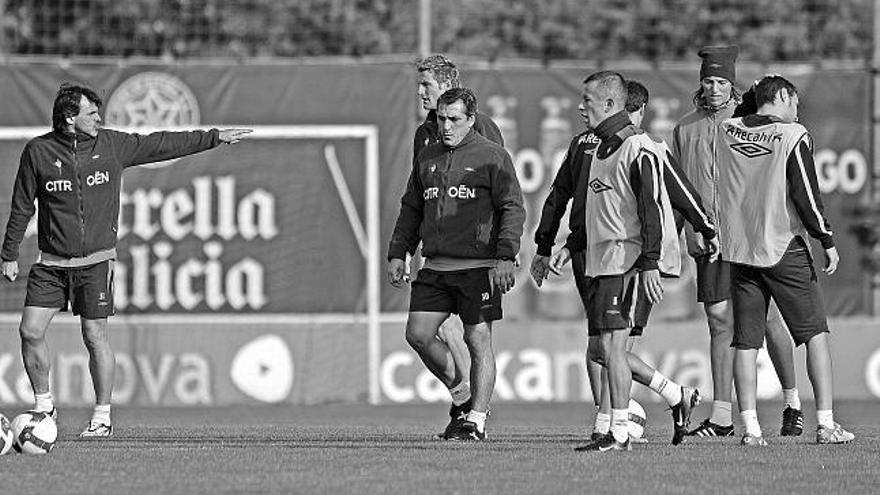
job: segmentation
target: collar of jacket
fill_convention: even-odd
[[[706,100],[701,98],[696,106],[705,113],[709,115],[712,115],[729,108],[733,109],[741,102],[734,95],[730,95],[732,96],[724,103],[716,107],[712,107],[706,104]]]
[[[95,139],[95,138],[83,132],[77,131],[74,133],[64,131],[54,130],[53,129],[53,133],[56,139],[65,145],[72,146],[74,142],[81,143]]]
[[[478,134],[472,127],[465,136],[457,145],[453,146],[444,145],[448,150],[452,150],[460,148],[465,146],[476,139],[476,137]],[[442,136],[441,139],[442,142]]]
[[[594,133],[598,136],[600,140],[605,141],[615,135],[619,131],[631,124],[628,113],[624,110],[610,116],[604,120],[594,129]]]
[[[755,127],[783,121],[780,117],[773,115],[769,115],[753,114],[745,116],[742,120],[743,124],[747,127]]]

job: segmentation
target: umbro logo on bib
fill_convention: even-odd
[[[589,186],[591,190],[595,193],[601,193],[609,190],[613,188],[605,183],[603,183],[600,179],[596,178],[589,182]]]
[[[731,149],[749,158],[753,158],[773,153],[772,150],[754,143],[736,143],[730,145]]]

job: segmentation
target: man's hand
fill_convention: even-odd
[[[394,258],[389,260],[387,266],[387,275],[389,283],[395,288],[399,288],[409,282],[409,277],[407,273],[406,263],[403,259]]]
[[[825,250],[825,267],[822,271],[828,275],[831,275],[836,272],[840,259],[836,247],[831,247]]]
[[[0,264],[0,269],[2,269],[2,274],[5,278],[11,282],[15,281],[18,275],[19,271],[19,267],[17,261],[2,261],[2,264]]]
[[[720,255],[720,245],[719,236],[717,235],[706,242],[706,252],[709,256],[709,262],[713,263],[719,259]]]
[[[251,133],[254,131],[251,129],[224,129],[219,131],[219,139],[222,143],[229,144],[234,144],[238,142],[243,139],[246,135]]]
[[[663,297],[663,288],[659,271],[657,268],[652,270],[642,271],[640,275],[642,286],[648,298],[648,301],[654,304],[658,303]]]
[[[550,258],[549,268],[553,273],[557,275],[561,275],[561,271],[564,266],[571,260],[571,255],[568,249],[564,247],[558,251]]]
[[[516,264],[514,260],[502,260],[497,260],[495,269],[490,271],[491,280],[494,286],[501,290],[502,294],[506,293],[513,288],[515,281],[515,270]]]
[[[547,278],[550,272],[549,264],[550,262],[550,257],[536,254],[531,261],[530,274],[538,287],[542,287],[543,280]]]

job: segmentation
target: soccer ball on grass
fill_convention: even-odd
[[[639,439],[643,437],[646,423],[646,414],[642,406],[638,402],[631,398],[629,405],[628,426],[629,435],[633,438]]]
[[[54,448],[57,437],[57,424],[48,412],[28,411],[15,417],[11,423],[12,432],[14,437],[14,447],[16,451],[27,454],[44,454],[49,452]]]

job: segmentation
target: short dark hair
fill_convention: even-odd
[[[626,81],[627,98],[625,107],[626,111],[630,113],[635,112],[646,105],[649,100],[649,91],[644,85],[637,81],[631,80]]]
[[[768,75],[759,80],[754,87],[755,99],[756,107],[761,107],[762,105],[774,102],[779,91],[785,90],[790,97],[797,94],[796,86],[780,75]]]
[[[475,93],[470,88],[462,88],[453,88],[446,91],[438,98],[438,107],[442,104],[448,106],[460,100],[464,104],[465,110],[465,114],[469,117],[474,116],[477,112],[477,99]]]
[[[602,95],[613,100],[622,106],[626,106],[627,94],[627,88],[625,79],[620,73],[613,71],[600,71],[590,75],[584,80],[584,84],[596,84],[600,90]]]
[[[68,127],[67,118],[77,116],[80,111],[80,103],[83,96],[100,108],[102,104],[102,100],[95,91],[88,87],[83,85],[77,85],[69,83],[62,83],[56,95],[53,106],[52,115],[52,123],[53,129],[60,131],[64,130]]]
[[[418,72],[430,72],[438,84],[447,84],[451,88],[457,88],[461,86],[460,75],[457,66],[448,58],[443,55],[437,54],[426,57],[416,62],[416,67]]]
[[[758,108],[756,104],[754,86],[742,94],[742,100],[734,110],[733,117],[742,117],[756,113]]]

